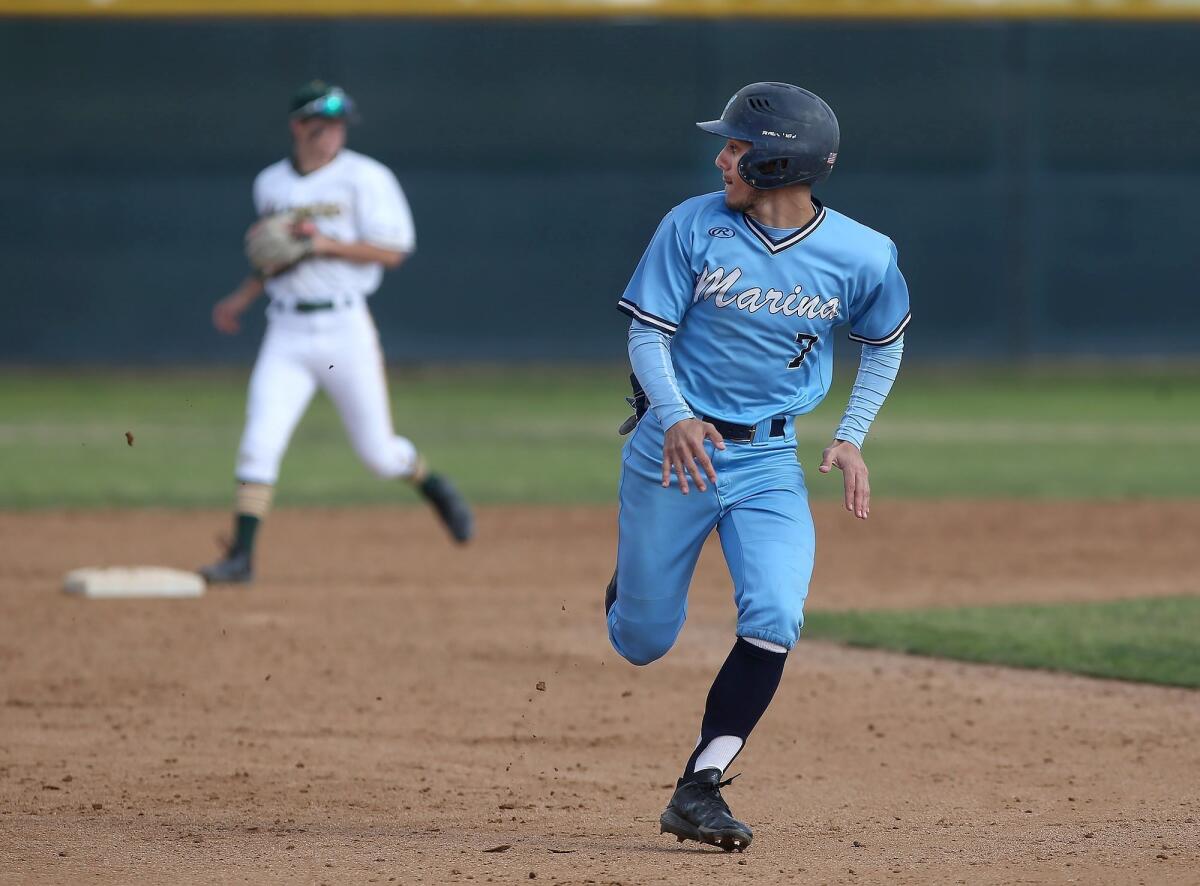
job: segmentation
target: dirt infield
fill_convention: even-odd
[[[742,857],[680,846],[657,832],[657,816],[695,734],[707,686],[732,641],[733,610],[718,549],[705,552],[682,641],[665,660],[643,670],[624,663],[607,647],[601,600],[613,557],[614,518],[608,509],[485,509],[478,544],[455,551],[422,510],[281,510],[263,529],[260,582],[251,590],[218,590],[194,601],[82,601],[58,593],[62,574],[74,566],[146,563],[190,567],[208,555],[226,516],[210,512],[0,513],[0,883],[373,883],[525,882],[618,883],[1198,883],[1200,876],[1200,693],[939,661],[801,642],[774,705],[736,766],[746,774],[725,792],[737,813],[756,827],[755,845]],[[1197,592],[1199,504],[876,503],[868,525],[858,525],[830,505],[817,507],[820,554],[810,608],[1086,599]]]

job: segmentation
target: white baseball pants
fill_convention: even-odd
[[[269,322],[249,384],[246,423],[237,458],[236,477],[240,482],[275,484],[290,438],[318,387],[325,390],[335,404],[355,451],[369,469],[381,477],[411,476],[419,460],[413,442],[394,433],[378,333],[366,304],[362,301],[308,314],[271,305],[268,309]]]

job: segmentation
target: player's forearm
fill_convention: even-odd
[[[247,306],[255,301],[264,291],[264,279],[255,273],[245,278],[239,286],[230,294],[230,298],[234,299],[242,305]]]
[[[320,256],[339,259],[356,263],[378,263],[393,269],[400,266],[407,255],[403,252],[384,248],[363,241],[353,242],[344,242],[324,237],[317,246],[316,254]]]
[[[867,433],[890,391],[899,370],[903,352],[903,334],[894,342],[887,345],[863,345],[858,372],[847,407],[835,434],[836,439],[848,441],[861,449]]]
[[[635,320],[631,324],[628,336],[628,354],[634,372],[646,393],[652,409],[663,428],[667,429],[682,420],[695,417],[679,391],[669,350],[669,338],[665,333],[647,326]]]

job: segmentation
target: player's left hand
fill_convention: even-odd
[[[835,440],[823,453],[819,471],[824,474],[830,472],[833,466],[843,471],[844,483],[845,509],[864,521],[869,517],[870,492],[867,467],[858,447],[849,441]]]

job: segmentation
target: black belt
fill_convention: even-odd
[[[700,416],[701,420],[712,424],[726,441],[733,442],[753,442],[756,434],[757,425],[739,425],[709,416]],[[785,436],[786,418],[772,418],[770,428],[769,437],[774,438]]]
[[[301,313],[312,313],[330,310],[340,307],[350,307],[354,301],[349,298],[344,299],[316,301],[302,301],[289,304],[284,302],[278,302],[272,303],[280,310]]]

